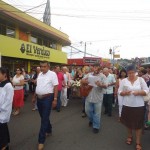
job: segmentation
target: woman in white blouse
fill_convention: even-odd
[[[118,94],[118,90],[121,82],[123,79],[127,77],[127,73],[125,69],[121,69],[123,70],[120,70],[118,78],[116,82],[115,89],[115,96],[118,100],[119,112],[119,122],[120,120],[122,109],[123,97]]]
[[[141,138],[142,130],[144,123],[144,103],[143,96],[145,96],[148,92],[149,90],[144,79],[136,76],[136,70],[134,66],[132,65],[131,65],[127,67],[127,70],[128,78],[123,79],[119,87],[118,92],[122,97],[123,95],[123,105],[121,117],[121,122],[127,127],[128,131],[128,137],[126,141],[126,144],[131,145],[133,139],[132,130],[135,130],[136,132],[136,150],[142,150],[141,142]]]
[[[10,119],[10,115],[12,110],[12,104],[14,92],[12,85],[10,82],[9,77],[9,73],[8,69],[1,67],[0,70],[0,150],[5,150],[9,149],[8,146],[8,145],[10,141],[9,132],[7,124],[8,123]]]
[[[20,112],[20,108],[23,107],[24,103],[24,92],[23,88],[24,84],[24,76],[22,74],[22,70],[21,68],[17,68],[16,70],[16,74],[13,78],[12,82],[14,87],[14,93],[13,106],[14,110],[13,115],[18,115]]]

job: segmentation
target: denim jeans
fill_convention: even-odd
[[[56,109],[59,110],[60,110],[61,106],[61,91],[58,91],[57,102],[57,104]]]
[[[44,144],[46,137],[46,133],[50,133],[52,132],[52,128],[49,117],[50,116],[51,108],[52,108],[53,94],[49,97],[48,97],[41,99],[37,99],[37,105],[38,109],[41,119],[41,125],[39,135],[38,141],[40,144]]]
[[[86,101],[85,104],[85,111],[90,121],[91,123],[92,121],[93,127],[94,128],[99,129],[100,127],[100,120],[101,116],[102,102],[94,103],[93,103]]]

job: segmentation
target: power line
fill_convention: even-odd
[[[73,46],[68,46],[78,51],[79,52],[84,54],[84,52],[81,50]],[[99,56],[91,54],[92,53],[86,53],[88,55],[96,57],[100,57]]]
[[[52,7],[52,9],[61,9],[67,11],[65,10],[69,10],[73,11],[73,10],[77,11],[81,11],[94,12],[110,13],[112,14],[113,13],[118,13],[116,14],[121,13],[131,13],[129,14],[134,13],[132,14],[137,13],[140,14],[138,13],[145,14],[150,14],[150,10],[140,10],[126,11],[118,11],[104,10],[98,10],[84,9],[83,8],[79,9],[79,7],[77,8],[72,8],[68,7],[70,8],[60,7]],[[24,5],[13,4],[13,6],[20,6],[27,7],[31,7],[33,6],[26,5],[22,4]],[[5,3],[7,4],[0,4],[3,5],[11,5],[9,4]],[[11,4],[12,2],[11,0],[11,2],[9,1]],[[42,1],[44,2],[45,0]]]
[[[39,5],[26,10],[23,12],[27,12],[34,9],[42,6],[46,4],[46,3]]]
[[[68,17],[75,18],[94,19],[107,19],[120,20],[124,20],[139,21],[150,21],[150,17],[141,17],[127,16],[100,16],[96,15],[98,16],[90,15],[92,16],[84,15],[75,15],[61,14],[50,14],[54,16]],[[3,10],[1,9],[0,11],[7,12],[23,13],[25,12],[22,11],[15,11]],[[37,14],[43,14],[43,12],[28,12],[26,13]],[[122,18],[125,17],[127,18]],[[37,5],[36,7],[38,7]]]

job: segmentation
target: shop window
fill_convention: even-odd
[[[37,43],[37,38],[32,36],[31,37],[31,42],[33,43]]]
[[[13,37],[14,39],[15,35],[15,29],[8,27],[7,27],[6,31],[6,35],[10,37]]]
[[[50,43],[49,47],[52,48],[52,43]]]
[[[48,40],[43,40],[43,45],[47,47],[49,47]]]
[[[6,35],[6,26],[2,24],[0,24],[0,34],[5,35]]]
[[[55,43],[52,43],[52,47],[53,49],[57,49],[57,47]]]
[[[41,45],[43,44],[43,40],[40,38],[38,38],[38,44]]]
[[[55,43],[51,43],[50,46],[50,48],[55,49],[57,49],[57,47]]]

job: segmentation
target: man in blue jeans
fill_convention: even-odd
[[[100,128],[101,111],[103,99],[104,88],[106,88],[106,78],[104,74],[100,73],[100,64],[98,63],[93,65],[94,72],[91,73],[86,76],[82,79],[82,83],[86,83],[90,86],[93,87],[86,98],[85,107],[85,111],[89,119],[89,126],[92,126],[93,128],[93,133],[98,133]]]
[[[41,124],[38,141],[39,145],[38,146],[38,150],[43,150],[44,148],[44,143],[47,135],[51,134],[52,130],[52,127],[49,118],[51,110],[52,107],[56,107],[57,103],[57,96],[58,88],[57,90],[58,81],[56,73],[49,70],[50,67],[48,62],[46,61],[40,62],[41,72],[38,76],[37,81],[36,91],[37,99],[37,105],[38,109],[41,119]]]

